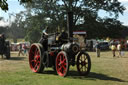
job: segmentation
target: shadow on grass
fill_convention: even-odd
[[[111,81],[124,82],[128,82],[128,81],[123,80],[118,78],[108,76],[108,75],[97,73],[93,72],[89,72],[91,73],[87,76],[80,76],[78,72],[76,71],[69,71],[68,75],[64,78],[68,78],[78,79],[85,80],[96,80],[97,79],[102,80],[106,80],[107,82],[107,80]],[[57,73],[55,71],[51,70],[46,70],[48,71],[45,71],[41,74],[48,74],[53,75],[57,75]],[[58,75],[58,76],[59,76],[60,75]]]
[[[12,57],[8,60],[17,60],[15,61],[20,60],[24,60],[26,58],[24,57]]]
[[[95,79],[104,80],[114,81],[123,82],[128,82],[128,81],[123,80],[118,78],[108,76],[108,75],[98,73],[92,72],[90,72],[88,76],[80,76],[78,72],[76,71],[70,71],[68,76],[66,77],[77,79],[81,79],[85,80],[83,79],[88,80],[97,80]]]
[[[52,75],[56,75],[58,74],[54,71],[45,71],[41,74],[48,74]]]

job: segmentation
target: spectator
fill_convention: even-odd
[[[96,51],[97,57],[100,57],[100,45],[97,41],[95,48],[96,48]]]
[[[114,58],[116,55],[115,56],[116,47],[114,43],[113,42],[111,47],[112,53]]]
[[[93,49],[93,41],[91,39],[90,44],[90,51],[94,50]]]
[[[28,54],[30,46],[27,44],[26,45],[26,54]]]
[[[24,55],[26,54],[27,57],[27,48],[26,44],[23,45]]]
[[[121,48],[122,46],[120,42],[117,46],[117,48],[119,56],[119,57],[123,56],[121,55],[121,51],[122,49]]]
[[[19,51],[18,55],[19,57],[21,53],[24,57],[23,51],[22,53],[23,50],[22,47],[22,44],[19,44]]]

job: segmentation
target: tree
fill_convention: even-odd
[[[8,29],[8,27],[6,26],[0,26],[0,34],[3,34],[4,33],[6,37],[7,35],[7,33],[6,33]],[[0,17],[0,21],[4,20],[4,18],[2,17]]]
[[[103,23],[105,27],[106,31],[108,35],[106,36],[113,38],[121,38],[122,36],[122,29],[123,31],[122,23],[118,20],[110,18],[104,19],[104,22]]]
[[[4,17],[0,17],[0,22],[3,18]]]
[[[60,28],[65,27],[66,29],[66,18],[67,12],[72,11],[73,11],[74,16],[73,17],[73,25],[74,25],[73,29],[76,30],[80,28],[81,28],[82,25],[84,29],[82,30],[87,30],[87,33],[91,36],[89,36],[90,38],[97,37],[103,37],[108,35],[106,32],[107,28],[105,26],[102,21],[105,20],[99,17],[98,12],[99,10],[103,10],[110,13],[110,17],[112,15],[116,15],[112,18],[115,19],[117,19],[119,15],[119,13],[123,14],[123,12],[125,9],[125,7],[121,5],[121,3],[117,0],[19,0],[21,4],[25,6],[28,10],[29,8],[29,12],[31,12],[31,16],[26,15],[25,27],[27,34],[31,28],[31,27],[34,29],[38,29],[39,32],[38,32],[40,35],[41,27],[44,28],[45,28],[46,25],[48,25],[53,29],[51,30],[55,30],[55,28],[59,26]],[[4,5],[5,2],[5,8],[7,7],[6,0],[2,0],[1,3],[2,3],[0,6],[2,9],[2,4]],[[48,23],[47,24],[47,19],[49,19]],[[114,30],[116,29],[111,28]],[[79,21],[82,20],[82,22]],[[113,26],[115,26],[114,24]],[[109,30],[111,30],[110,28]],[[29,3],[30,2],[32,3]],[[100,19],[100,22],[99,20]],[[111,25],[112,27],[112,24]]]
[[[0,26],[0,34],[5,33],[6,33],[7,29],[7,27],[4,27]]]
[[[66,13],[69,11],[73,11],[74,15],[74,24],[77,24],[78,19],[85,17],[90,17],[90,16],[94,17],[97,17],[98,15],[98,11],[102,9],[102,10],[106,10],[104,11],[111,13],[109,14],[113,14],[114,13],[116,17],[120,14],[119,13],[123,14],[123,12],[125,9],[118,0],[53,0],[55,1],[51,0],[32,0],[32,3],[31,4],[25,3],[26,4],[25,7],[28,8],[32,8],[32,11],[34,11],[36,15],[37,14],[46,14],[46,17],[50,17],[52,19],[56,21],[63,19],[66,17]],[[89,16],[87,15],[91,15]]]
[[[103,10],[110,13],[110,17],[112,15],[116,15],[111,19],[115,20],[113,19],[117,20],[119,13],[123,14],[123,12],[125,9],[125,7],[121,5],[121,3],[117,0],[32,0],[32,3],[26,3],[22,4],[28,9],[28,8],[31,9],[31,12],[34,13],[33,17],[37,16],[39,17],[36,23],[44,20],[42,23],[45,27],[46,25],[46,23],[43,23],[45,22],[44,18],[49,18],[50,20],[50,21],[49,25],[54,29],[59,26],[62,28],[63,27],[67,28],[66,27],[66,18],[67,12],[72,11],[73,11],[74,17],[73,15],[73,20],[74,30],[77,30],[83,26],[82,28],[85,28],[82,30],[86,30],[89,35],[90,38],[101,37],[105,37],[109,34],[106,33],[107,28],[105,27],[105,23],[101,22],[105,19],[100,18],[99,14],[98,16],[98,11],[101,10]],[[111,27],[112,25],[115,26],[112,22]],[[112,27],[113,30],[117,30],[115,29]],[[82,20],[82,22],[78,22],[81,20]],[[109,30],[111,30],[110,28]],[[33,21],[32,22],[33,24]]]
[[[128,26],[122,26],[123,30],[122,31],[122,38],[126,38],[124,39],[128,40]]]
[[[0,7],[2,10],[7,11],[8,9],[8,5],[7,0],[0,0]],[[20,3],[32,2],[30,1],[32,0],[17,0],[21,2]]]
[[[13,40],[16,44],[18,38],[24,38],[25,36],[24,22],[24,15],[23,17],[24,13],[25,12],[21,12],[15,15],[14,14],[10,14],[10,16],[14,15],[12,16],[16,18],[15,19],[11,24],[11,25],[8,29],[8,33],[10,38],[13,38]]]
[[[26,39],[30,40],[31,36],[32,38],[31,34],[36,34],[31,31],[36,31],[37,34],[40,35],[41,30],[45,28],[48,24],[50,26],[51,30],[53,30],[54,31],[58,26],[62,28],[66,28],[66,18],[67,12],[72,11],[73,11],[74,16],[73,17],[73,25],[74,25],[73,29],[76,30],[80,28],[81,28],[82,25],[84,29],[82,30],[86,30],[89,35],[89,38],[99,37],[103,37],[109,35],[106,31],[117,30],[118,25],[114,25],[114,23],[110,24],[111,21],[108,20],[104,21],[104,19],[100,18],[100,16],[98,14],[99,10],[103,10],[110,13],[110,17],[112,15],[116,15],[111,19],[116,20],[118,19],[119,13],[123,14],[123,12],[125,9],[125,7],[121,5],[121,3],[117,0],[17,0],[23,5],[27,8],[25,9],[29,9],[28,15],[26,15],[26,20],[22,22],[22,23],[26,24],[22,27],[26,30]],[[8,10],[8,7],[7,0],[1,0],[0,2],[0,6],[4,11]],[[19,26],[16,24],[14,22],[12,26]],[[119,35],[117,32],[116,35],[117,33],[119,37]],[[79,21],[83,20],[82,21],[82,22]],[[107,25],[107,29],[106,27]],[[29,3],[30,2],[32,3]],[[109,27],[111,28],[108,28]],[[117,35],[116,36],[117,38]]]
[[[25,39],[31,43],[33,43],[38,42],[41,36],[41,33],[38,32],[41,30],[33,28],[33,30],[28,31],[27,35],[26,35]]]

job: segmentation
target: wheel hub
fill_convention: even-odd
[[[86,65],[86,62],[84,61],[82,61],[82,66]]]

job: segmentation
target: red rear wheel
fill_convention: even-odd
[[[29,61],[30,67],[33,72],[42,72],[44,68],[43,64],[42,63],[41,49],[41,48],[40,44],[33,44],[30,49],[29,54]]]
[[[83,52],[80,52],[77,58],[77,69],[80,74],[81,75],[85,76],[89,74],[91,67],[91,62],[90,57],[87,53]]]
[[[60,52],[59,52],[56,58],[56,68],[57,74],[63,77],[66,76],[69,70],[69,66],[68,59],[66,52],[62,51]]]

